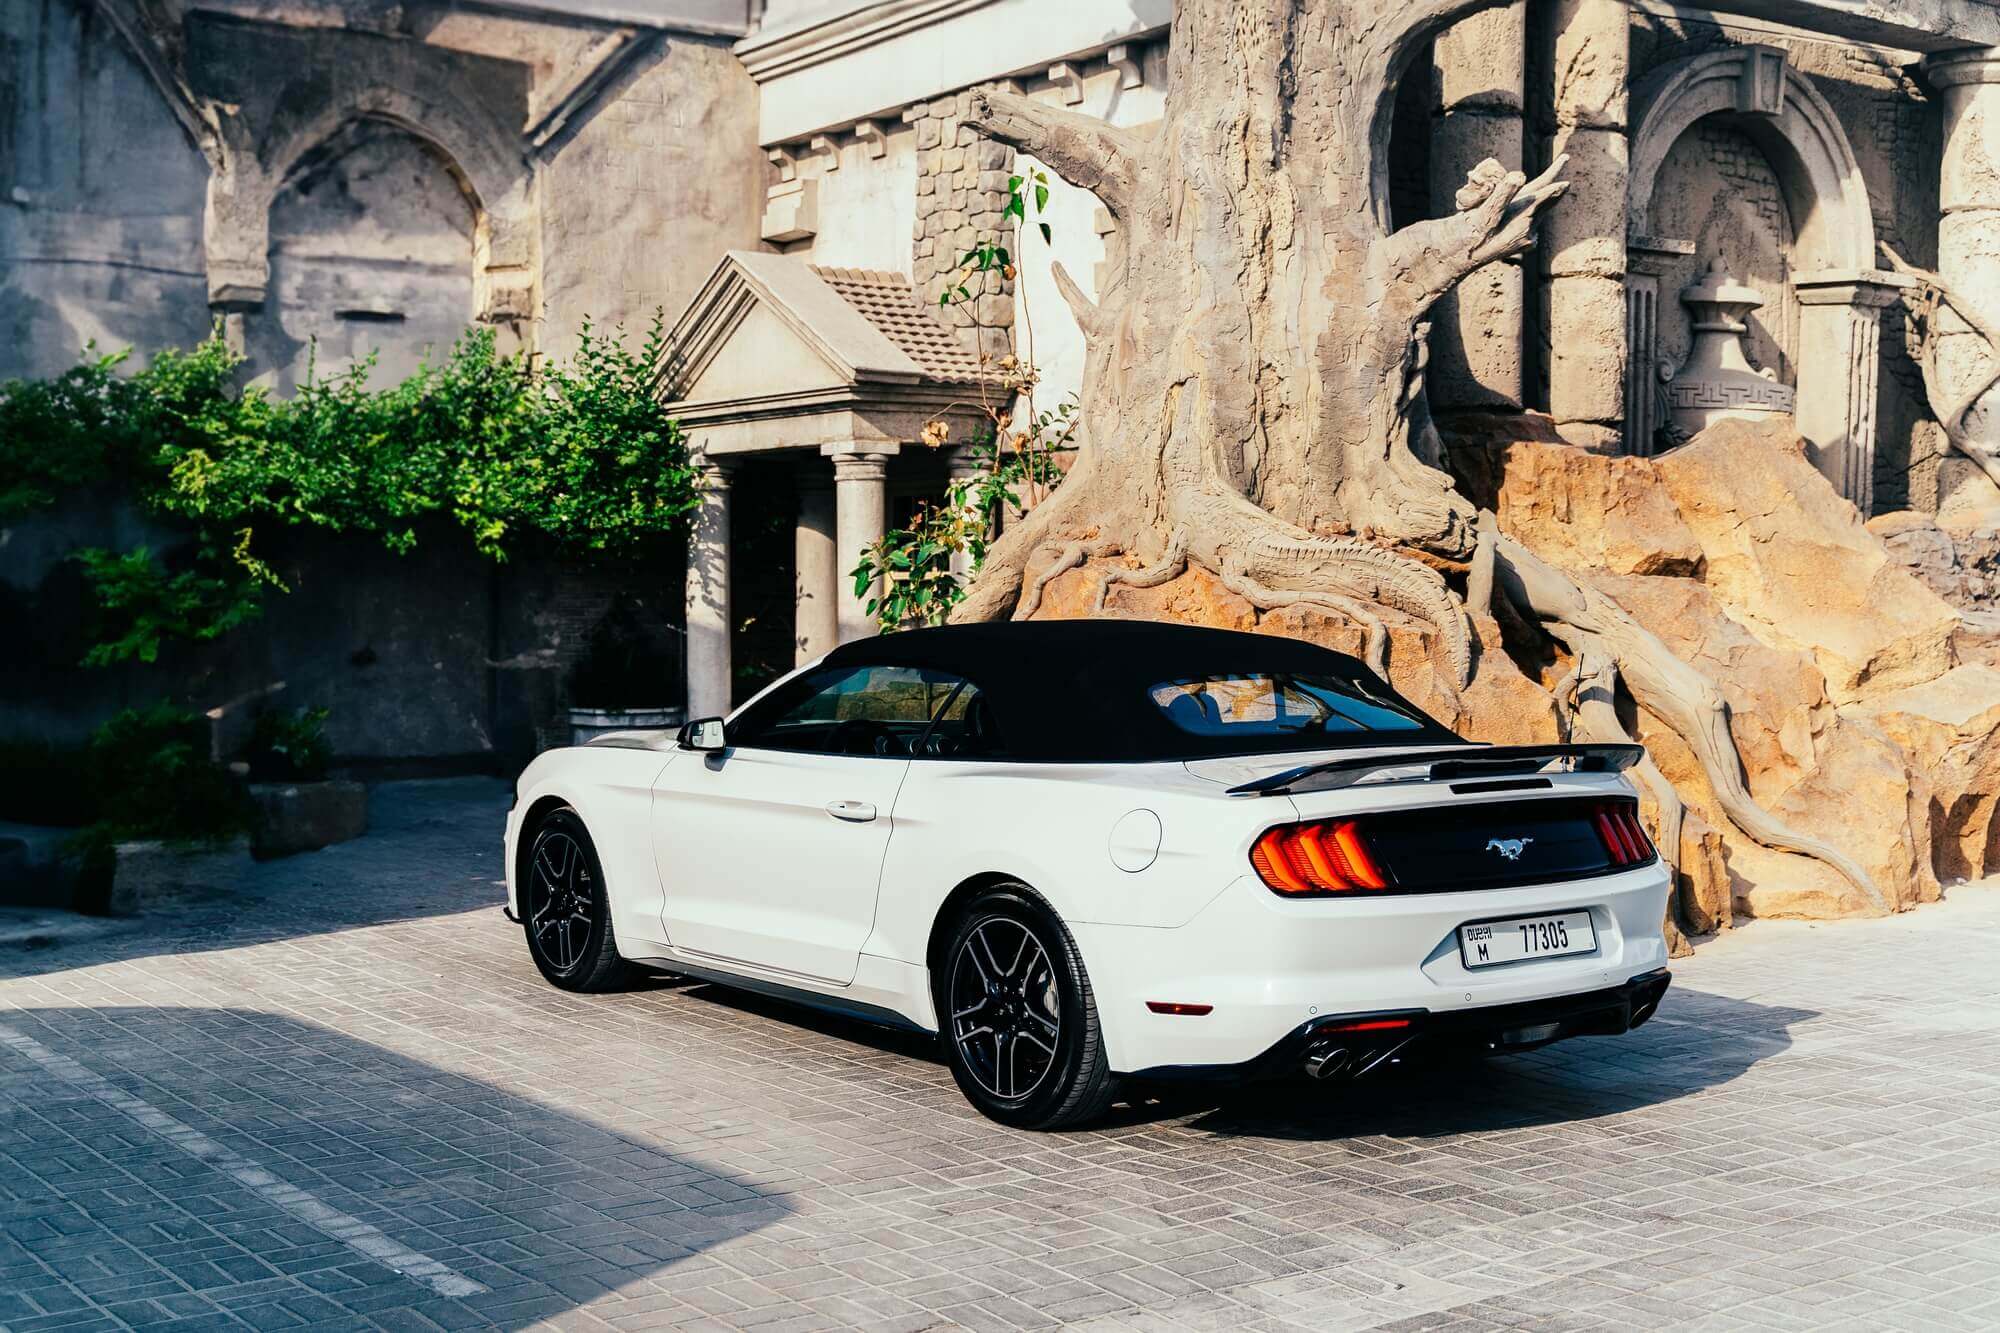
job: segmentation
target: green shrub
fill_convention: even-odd
[[[106,796],[88,832],[91,841],[161,839],[178,843],[216,843],[249,829],[253,813],[237,780],[209,756],[208,723],[199,716],[165,703],[142,710],[124,710],[93,732],[87,753],[94,780]]]
[[[206,720],[171,705],[157,704],[145,709],[121,711],[97,729],[86,744],[67,746],[20,740],[0,742],[0,820],[83,829],[78,841],[88,850],[126,839],[158,838],[181,843],[213,843],[247,830],[252,812],[240,787],[225,767],[210,759]]]
[[[372,359],[334,376],[313,376],[289,399],[233,386],[241,361],[216,337],[188,352],[164,351],[131,377],[116,373],[124,355],[94,358],[53,380],[0,382],[0,518],[46,507],[77,488],[124,487],[154,514],[182,524],[189,540],[175,552],[86,550],[77,552],[102,611],[97,644],[84,660],[91,665],[154,660],[167,639],[215,639],[256,614],[262,596],[286,586],[264,554],[273,529],[312,528],[368,535],[401,554],[415,547],[418,521],[434,514],[454,518],[482,553],[497,560],[530,539],[592,556],[635,558],[679,541],[701,494],[684,438],[653,391],[665,345],[658,316],[638,349],[585,325],[575,357],[557,365],[497,353],[492,329],[471,330],[440,361],[392,387],[371,388]]]
[[[332,758],[332,746],[324,734],[324,724],[330,712],[325,707],[289,711],[272,709],[257,714],[246,758],[252,780],[274,782],[313,782],[325,780]]]

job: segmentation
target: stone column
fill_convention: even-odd
[[[1437,41],[1435,59],[1442,102],[1432,138],[1432,200],[1434,216],[1448,216],[1457,209],[1456,195],[1476,167],[1490,157],[1511,171],[1524,168],[1524,66],[1527,36],[1525,2],[1463,19]],[[1520,410],[1524,405],[1525,280],[1520,260],[1508,260],[1477,271],[1435,308],[1431,341],[1432,359],[1427,382],[1432,407],[1441,411],[1472,408]]]
[[[1628,238],[1628,273],[1626,281],[1627,335],[1627,362],[1623,444],[1624,453],[1648,457],[1656,451],[1658,434],[1665,421],[1661,403],[1663,387],[1678,367],[1662,367],[1659,349],[1659,328],[1663,278],[1671,265],[1696,253],[1693,241],[1635,235]]]
[[[1548,277],[1550,406],[1559,433],[1572,443],[1613,453],[1621,447],[1627,357],[1625,280],[1627,261],[1629,17],[1623,0],[1555,0],[1552,13],[1555,133],[1551,155],[1570,154],[1568,195],[1543,217],[1541,243]]]
[[[706,458],[701,460],[703,498],[691,527],[686,570],[686,667],[689,719],[722,715],[730,711],[733,695],[731,647],[730,554],[730,467]]]
[[[1983,317],[2000,322],[2000,51],[1988,49],[1951,52],[1930,57],[1924,65],[1931,82],[1943,92],[1945,137],[1940,187],[1939,274],[1960,298],[1980,304]],[[1982,341],[1949,312],[1941,314],[1940,331],[1945,336],[1938,353],[1940,376],[1953,392],[1961,395],[1975,387],[1974,379],[1990,372],[1990,354]],[[1991,394],[1967,415],[1965,427],[1975,439],[2000,438],[2000,405]]]
[[[1793,282],[1801,310],[1798,393],[1795,414],[1799,434],[1813,444],[1816,465],[1866,518],[1872,515],[1880,395],[1882,311],[1897,300],[1908,280],[1892,273],[1872,272],[1823,272],[1798,276]]]
[[[795,544],[795,664],[804,664],[832,649],[839,643],[839,584],[848,577],[837,561],[833,478],[825,462],[817,460],[801,469],[797,485],[799,506]]]
[[[838,573],[838,639],[843,643],[877,634],[877,625],[866,604],[879,595],[879,584],[857,596],[850,574],[864,549],[882,538],[886,530],[887,498],[887,454],[844,451],[838,445],[825,448],[834,463],[836,517],[836,569]]]

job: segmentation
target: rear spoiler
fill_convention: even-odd
[[[1621,773],[1643,760],[1646,751],[1638,744],[1598,744],[1500,747],[1472,746],[1342,759],[1303,766],[1232,787],[1228,795],[1263,796],[1335,790],[1372,782],[1415,782],[1570,773]]]

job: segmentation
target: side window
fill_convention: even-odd
[[[1007,754],[991,703],[975,684],[968,682],[945,705],[924,740],[921,752],[923,756],[945,758],[998,758]]]
[[[772,708],[745,717],[733,731],[731,744],[743,747],[801,753],[908,756],[918,749],[933,720],[958,689],[959,679],[941,673],[906,667],[874,666],[826,669],[798,683],[799,691],[771,700]]]

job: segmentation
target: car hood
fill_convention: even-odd
[[[676,749],[677,731],[670,729],[636,729],[602,733],[585,742],[585,747],[618,748],[663,751]]]

